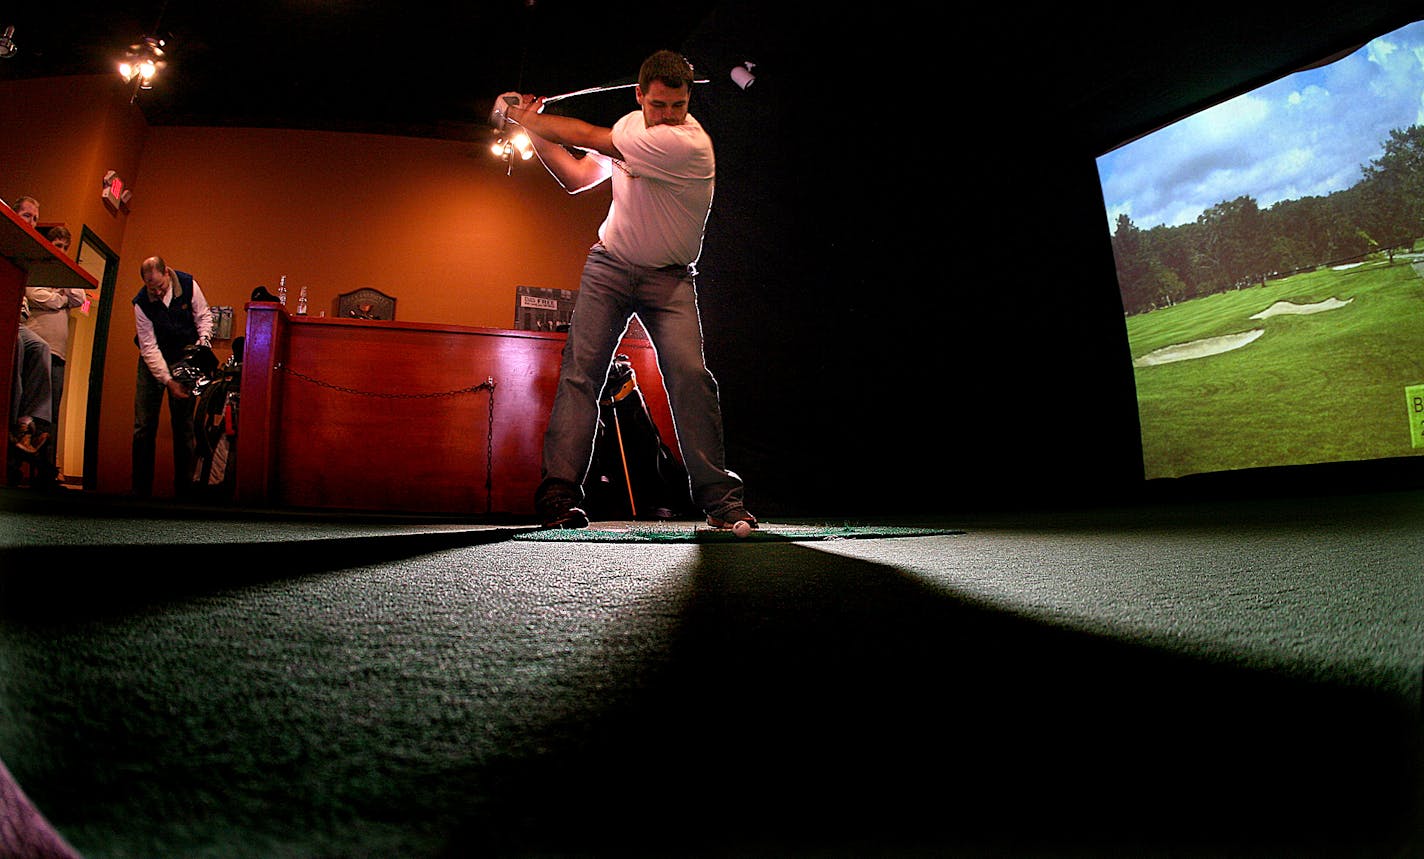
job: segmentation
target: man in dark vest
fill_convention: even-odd
[[[165,391],[168,398],[173,440],[175,494],[186,496],[193,484],[194,431],[193,422],[194,402],[190,390],[174,377],[170,368],[182,358],[185,347],[195,344],[209,346],[213,323],[207,301],[192,275],[170,268],[160,256],[146,258],[140,268],[145,287],[133,298],[137,344],[139,348],[132,450],[132,490],[139,498],[152,495],[157,430]]]

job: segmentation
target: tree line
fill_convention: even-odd
[[[1135,314],[1313,268],[1358,259],[1369,253],[1409,246],[1420,233],[1424,214],[1424,125],[1392,130],[1381,155],[1362,168],[1362,178],[1349,188],[1327,195],[1283,201],[1263,210],[1249,194],[1218,203],[1200,214],[1194,223],[1140,230],[1125,213],[1117,217],[1112,244],[1125,311]]]

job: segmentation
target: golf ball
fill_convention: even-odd
[[[752,529],[749,523],[745,520],[741,520],[733,523],[732,530],[735,535],[740,538],[745,538],[750,534]]]

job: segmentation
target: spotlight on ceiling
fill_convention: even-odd
[[[755,82],[756,77],[753,71],[757,64],[750,61],[746,61],[739,65],[733,67],[730,71],[731,78],[741,89],[746,90]]]
[[[118,64],[118,72],[123,79],[134,86],[134,99],[139,91],[152,89],[154,79],[167,63],[164,39],[152,36],[145,36],[141,42],[130,46],[124,57]]]
[[[7,59],[13,57],[19,49],[13,39],[14,31],[14,26],[6,26],[0,38],[0,59]]]

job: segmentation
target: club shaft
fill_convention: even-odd
[[[569,98],[636,87],[636,82],[591,87],[544,98],[543,103],[547,105]],[[708,80],[695,80],[694,83],[705,84]]]
[[[554,103],[569,98],[635,87],[636,83],[628,83],[612,85],[591,87],[562,94],[547,97],[542,100],[544,104]]]

